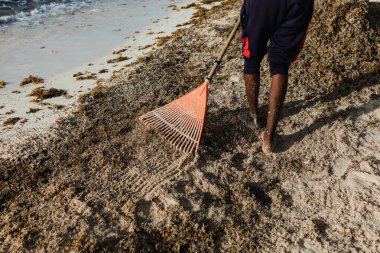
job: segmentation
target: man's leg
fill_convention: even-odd
[[[243,45],[242,49],[242,53],[244,57],[244,79],[249,109],[249,114],[244,110],[239,114],[239,118],[244,122],[247,123],[250,128],[258,128],[258,124],[257,120],[258,116],[258,101],[260,85],[260,67],[262,59],[267,52],[267,43],[270,38],[270,30],[268,27],[268,17],[272,16],[263,14],[269,10],[268,5],[272,4],[265,0],[259,0],[251,1],[245,0],[243,5],[241,14],[242,28],[242,41]]]
[[[244,74],[244,79],[246,91],[247,101],[248,99],[249,113],[251,118],[252,118],[253,123],[257,128],[258,126],[257,118],[258,112],[258,101],[260,86],[260,75],[258,74]]]
[[[307,30],[312,15],[314,0],[308,0],[306,1],[299,1],[299,3],[292,5],[292,9],[284,8],[283,10],[287,13],[282,25],[281,24],[271,36],[271,43],[268,50],[269,52],[268,57],[270,65],[270,69],[272,80],[269,97],[269,107],[266,130],[264,134],[263,147],[263,152],[266,154],[273,152],[273,147],[276,129],[281,113],[285,98],[288,84],[288,73],[290,64],[296,60],[298,55],[302,49],[304,44]]]
[[[269,101],[269,109],[267,119],[267,123],[266,130],[264,134],[263,146],[262,149],[265,154],[270,154],[273,150],[273,146],[276,128],[279,120],[281,116],[281,113],[285,98],[288,84],[288,75],[282,74],[277,74],[272,76],[272,83],[270,88]]]

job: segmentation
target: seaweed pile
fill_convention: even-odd
[[[11,153],[12,158],[0,159],[0,251],[29,250],[94,252],[105,251],[157,252],[253,252],[320,251],[337,252],[354,251],[379,252],[380,225],[376,219],[379,187],[374,180],[371,187],[355,184],[366,173],[378,178],[380,157],[369,149],[361,148],[362,143],[350,148],[350,136],[366,137],[367,132],[358,130],[360,118],[380,108],[380,73],[378,24],[368,1],[328,0],[317,0],[306,46],[298,61],[292,67],[290,79],[291,84],[279,133],[281,142],[277,155],[268,159],[260,152],[260,132],[247,129],[236,123],[237,112],[245,105],[244,89],[242,85],[240,43],[237,36],[211,88],[209,110],[200,154],[194,157],[174,152],[149,129],[144,129],[136,119],[144,113],[169,102],[200,84],[224,39],[232,27],[238,14],[240,1],[226,1],[214,8],[198,23],[189,29],[182,29],[173,40],[135,64],[130,69],[116,73],[112,78],[81,98],[78,110],[72,115],[59,121],[50,135],[37,137]],[[263,85],[260,110],[264,115],[268,87]],[[351,164],[341,176],[337,171],[343,159]],[[269,82],[267,63],[263,62],[263,84]],[[367,131],[376,131],[380,122],[376,120],[366,126]]]

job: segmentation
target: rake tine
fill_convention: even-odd
[[[198,120],[196,119],[194,119],[194,122],[191,130],[190,135],[193,139],[197,140],[196,137],[197,128],[198,124]]]
[[[175,141],[178,138],[182,136],[182,135],[178,130],[177,132],[174,126],[169,126],[167,130],[163,133],[164,138],[170,143],[172,144],[172,146],[176,148]],[[176,125],[180,124],[181,123],[186,122],[184,117],[182,116],[184,115],[180,115],[176,118],[178,118]]]
[[[159,124],[158,122],[157,126],[160,130],[162,134],[166,134],[164,133],[169,129],[171,129],[170,125],[169,125],[170,124],[172,123],[170,122],[169,123],[168,122],[161,119],[159,119]],[[173,118],[174,120],[176,119],[174,118]]]
[[[167,141],[168,139],[168,138],[172,132],[172,127],[170,125],[166,124],[164,124],[160,133]]]
[[[145,123],[146,125],[151,127],[156,128],[157,124],[159,124],[159,122],[156,118],[154,121],[150,121],[149,123]]]
[[[186,138],[180,143],[178,143],[178,149],[182,151],[180,152],[186,152],[186,149],[184,148],[190,141],[190,143],[193,141],[187,138]]]
[[[164,132],[168,130],[166,129],[170,129],[170,127],[167,123],[166,125],[165,122],[160,122],[160,125],[155,127],[157,128],[157,129],[160,134],[164,136]]]
[[[188,148],[192,146],[190,145],[195,142],[194,141],[190,139],[186,139],[186,140],[183,144],[182,146],[181,144],[181,150],[183,150],[183,152],[188,153],[192,152],[190,151],[192,150]]]
[[[174,110],[176,110],[177,107],[176,104],[172,103],[169,104],[163,107],[156,109],[155,112],[162,113],[168,113]]]
[[[152,115],[152,112],[148,112],[147,114],[143,115],[139,118],[140,121],[145,122],[150,119],[151,119]]]
[[[177,124],[178,124],[178,115],[180,115],[180,112],[176,109],[178,108],[174,107],[169,111],[165,111],[159,112],[163,119],[164,119],[174,126]]]
[[[196,150],[196,147],[199,140],[197,139],[196,138],[197,141],[191,143],[190,150]],[[195,125],[194,128],[194,130],[192,131],[196,132],[197,130],[198,125]]]
[[[197,140],[195,134],[197,131],[198,126],[198,122],[195,118],[194,121],[191,131],[190,135],[194,141],[191,142],[188,148],[188,149],[192,151],[197,143],[198,139]]]
[[[173,113],[171,112],[174,112],[179,111],[177,110],[177,106],[173,105],[169,106],[171,107],[161,108],[160,108],[153,112],[159,113],[157,114],[169,116]]]
[[[187,135],[191,137],[191,132],[190,132],[194,124],[195,118],[189,116],[190,120],[188,121],[188,125],[187,123],[185,130],[183,131],[189,134]],[[188,145],[192,143],[194,141],[190,138],[186,138],[187,142],[186,140],[181,146],[181,150],[182,148],[185,153],[187,150]]]
[[[179,123],[183,121],[182,117],[179,115],[177,115],[174,122],[173,122],[172,126],[174,127],[179,124]],[[169,127],[164,133],[166,136],[167,134],[169,138],[171,132],[176,132],[174,131],[173,131],[172,127]]]
[[[166,124],[165,120],[162,119],[160,114],[156,112],[155,111],[154,116],[156,120],[156,125],[154,125],[158,128],[161,128],[161,125],[165,125]]]
[[[185,141],[181,146],[181,150],[182,148],[185,152],[187,146],[193,142],[194,141],[191,135],[191,131],[194,125],[194,123],[196,119],[193,117],[189,116],[190,120],[189,119],[189,124],[187,125],[185,130],[183,131],[185,132],[187,136],[186,137],[187,141]]]
[[[177,124],[179,120],[177,116],[179,114],[174,111],[174,110],[170,113],[171,112],[156,112],[163,120],[160,119],[160,123],[161,122],[165,124],[169,123],[169,124],[173,125]]]
[[[175,148],[176,146],[175,144],[178,139],[181,138],[182,134],[177,131],[174,130],[173,133],[172,133],[168,136],[168,140]]]
[[[198,123],[198,127],[197,140],[200,140],[203,128],[203,121],[199,121]],[[200,148],[199,147],[200,142],[199,141],[196,145],[196,149]]]
[[[175,144],[178,139],[181,138],[182,134],[177,131],[173,130],[172,133],[168,134],[167,140],[175,147],[177,146]]]
[[[173,128],[178,130],[178,126],[184,125],[183,124],[183,123],[185,119],[185,115],[179,111],[178,110],[174,112],[176,114],[177,120],[175,123],[175,124],[172,125]],[[174,131],[175,133],[175,130]]]
[[[157,118],[154,113],[155,112],[157,112],[163,110],[165,111],[170,105],[171,104],[168,104],[164,106],[153,111],[151,111],[143,115],[139,118],[142,122],[150,124],[148,122],[153,120],[157,120]]]
[[[173,140],[173,144],[180,150],[182,151],[182,148],[181,148],[184,142],[185,144],[186,140],[189,140],[189,137],[185,135],[187,135],[186,128],[189,124],[192,118],[191,116],[185,114],[183,118],[185,119],[184,123],[186,124],[182,125],[182,129],[181,130],[177,129],[181,132],[180,133],[179,137],[175,140]]]
[[[142,120],[144,124],[145,123],[147,125],[155,126],[161,121],[152,113],[153,114],[149,115],[150,116]]]
[[[161,121],[157,118],[153,116],[150,117],[150,118],[144,121],[144,122],[146,125],[157,126],[160,122]]]
[[[195,118],[188,115],[188,118],[187,123],[183,128],[183,132],[187,134],[188,136],[187,135],[184,141],[180,147],[182,149],[184,149],[190,140],[191,143],[192,139],[188,137],[192,137],[188,134],[191,133],[188,131],[192,128],[191,127],[194,119]]]
[[[194,151],[193,150],[194,142],[192,141],[190,142],[189,142],[185,150],[186,153],[190,153]]]
[[[186,140],[186,136],[180,133],[176,133],[178,134],[173,138],[172,137],[171,142],[176,149],[179,150],[180,150],[180,144],[184,141]]]

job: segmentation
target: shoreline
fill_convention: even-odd
[[[43,134],[60,118],[68,115],[76,109],[79,97],[91,91],[98,83],[102,83],[112,77],[115,73],[124,69],[134,62],[160,47],[160,43],[168,38],[179,29],[187,28],[191,19],[196,11],[195,6],[202,6],[202,8],[209,8],[216,4],[220,4],[218,0],[211,4],[203,4],[199,1],[184,1],[183,3],[175,5],[172,3],[166,7],[170,12],[161,19],[156,19],[146,27],[139,31],[134,32],[125,42],[114,47],[109,53],[73,68],[54,75],[46,79],[43,83],[36,85],[31,84],[24,87],[19,87],[14,83],[10,85],[8,81],[5,88],[0,89],[0,97],[2,102],[0,106],[0,142],[2,146],[0,149],[0,153],[7,153],[11,146],[21,146],[29,138]],[[54,88],[61,89],[67,92],[67,96],[62,96],[45,100],[38,103],[31,102],[33,97],[28,96],[36,87],[43,87],[46,89]],[[7,126],[2,125],[8,120],[14,119],[19,119],[15,125]],[[195,4],[194,6],[187,8],[191,3]],[[107,63],[112,60],[116,63]],[[42,74],[40,77],[45,78]],[[118,29],[115,33],[119,33]]]
[[[264,129],[252,130],[237,123],[237,116],[246,103],[242,74],[241,43],[237,34],[210,88],[207,117],[199,153],[187,155],[173,151],[153,130],[143,127],[138,121],[139,116],[179,97],[201,84],[238,16],[240,1],[227,1],[219,8],[203,12],[204,18],[190,28],[179,30],[168,43],[131,66],[132,71],[122,70],[81,98],[76,112],[62,119],[53,129],[50,137],[40,136],[32,139],[8,159],[0,159],[0,251],[55,251],[96,252],[100,251],[155,252],[379,252],[380,216],[380,152],[380,23],[376,16],[380,5],[369,5],[368,1],[316,0],[315,15],[309,29],[309,36],[304,49],[290,70],[288,95],[278,133],[279,144],[273,156],[265,156],[261,151],[261,135]],[[264,59],[262,67],[262,91],[260,95],[260,114],[267,114],[267,97],[270,81],[268,63]]]

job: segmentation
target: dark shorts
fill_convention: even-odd
[[[288,70],[291,63],[296,60],[298,55],[302,49],[305,41],[307,29],[311,19],[313,11],[314,0],[245,0],[241,10],[242,34],[244,65],[244,74],[260,74],[260,64],[265,54],[268,54],[271,75],[280,74],[288,74]],[[268,47],[268,40],[270,43]]]

